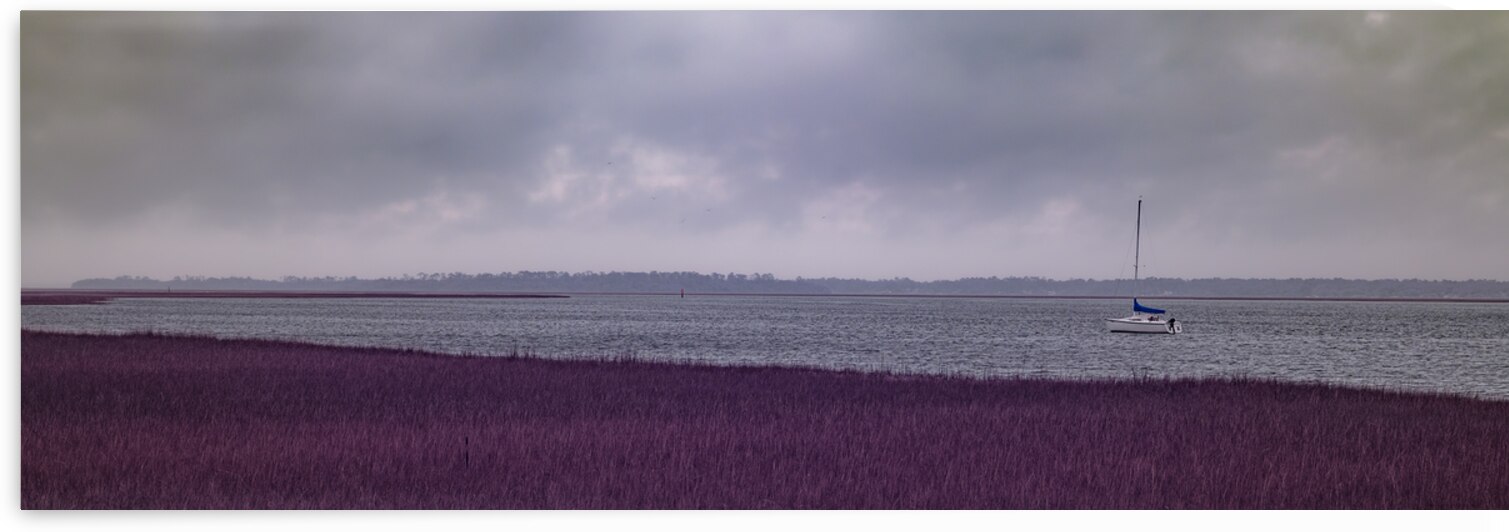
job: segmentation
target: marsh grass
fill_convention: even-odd
[[[103,303],[118,298],[173,298],[178,299],[191,298],[322,299],[363,299],[372,298],[393,299],[397,298],[410,299],[556,299],[570,297],[562,294],[544,294],[493,292],[409,292],[389,291],[373,292],[351,291],[338,291],[330,292],[242,290],[93,290],[51,289],[24,289],[21,294],[21,305],[70,305]]]
[[[416,351],[141,334],[88,335],[22,332],[22,508],[1053,508],[1509,508],[1509,403],[1441,394],[1405,393],[1247,379],[1098,381],[998,380],[759,367],[717,367],[640,361],[633,353],[597,360],[541,360],[522,348],[498,357],[436,355]]]
[[[114,296],[103,294],[77,293],[63,293],[43,292],[37,293],[23,292],[20,301],[20,305],[78,305],[103,303],[114,298]]]

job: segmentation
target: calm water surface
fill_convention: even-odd
[[[571,358],[632,354],[643,358],[735,364],[790,365],[922,373],[1086,378],[1152,376],[1253,376],[1395,388],[1445,391],[1509,398],[1509,305],[1458,303],[1150,301],[1185,322],[1184,335],[1107,334],[1102,320],[1129,314],[1129,302],[1108,300],[1032,300],[919,298],[578,296],[566,299],[123,299],[100,305],[22,306],[22,326],[40,330],[102,332],[152,331],[295,340],[329,344],[404,347],[453,353],[504,354],[517,348],[548,357]]]

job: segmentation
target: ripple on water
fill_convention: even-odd
[[[563,299],[123,299],[100,305],[22,306],[22,327],[43,330],[98,332],[152,331],[305,341],[330,344],[392,346],[454,353],[505,354],[521,347],[541,356],[572,358],[633,354],[642,358],[734,364],[770,364],[988,376],[1022,375],[1072,378],[1249,376],[1509,397],[1509,305],[1466,303],[1167,301],[1162,305],[1185,324],[1186,335],[1168,336],[1109,334],[1102,320],[1127,313],[1126,301],[908,298],[579,296]]]

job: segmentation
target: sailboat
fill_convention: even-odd
[[[1138,198],[1137,221],[1136,251],[1134,255],[1134,282],[1133,315],[1128,317],[1107,319],[1107,327],[1110,332],[1173,334],[1182,332],[1182,325],[1174,318],[1164,319],[1165,310],[1142,305],[1138,300],[1135,293],[1139,281],[1140,245],[1140,224],[1142,200]]]

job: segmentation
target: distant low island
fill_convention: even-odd
[[[769,273],[627,272],[594,272],[523,271],[495,273],[425,273],[381,278],[288,276],[275,278],[181,276],[163,280],[139,276],[83,279],[72,284],[73,289],[112,290],[203,290],[411,292],[629,293],[764,294],[804,294],[1089,297],[1123,296],[1138,293],[1144,297],[1241,298],[1288,298],[1509,299],[1509,282],[1493,280],[1350,279],[1332,278],[1245,279],[1231,278],[1182,279],[1153,277],[1142,280],[1136,288],[1131,280],[1053,279],[1038,277],[973,277],[954,280],[918,281],[906,278],[875,280],[832,278],[810,278],[780,279]]]

